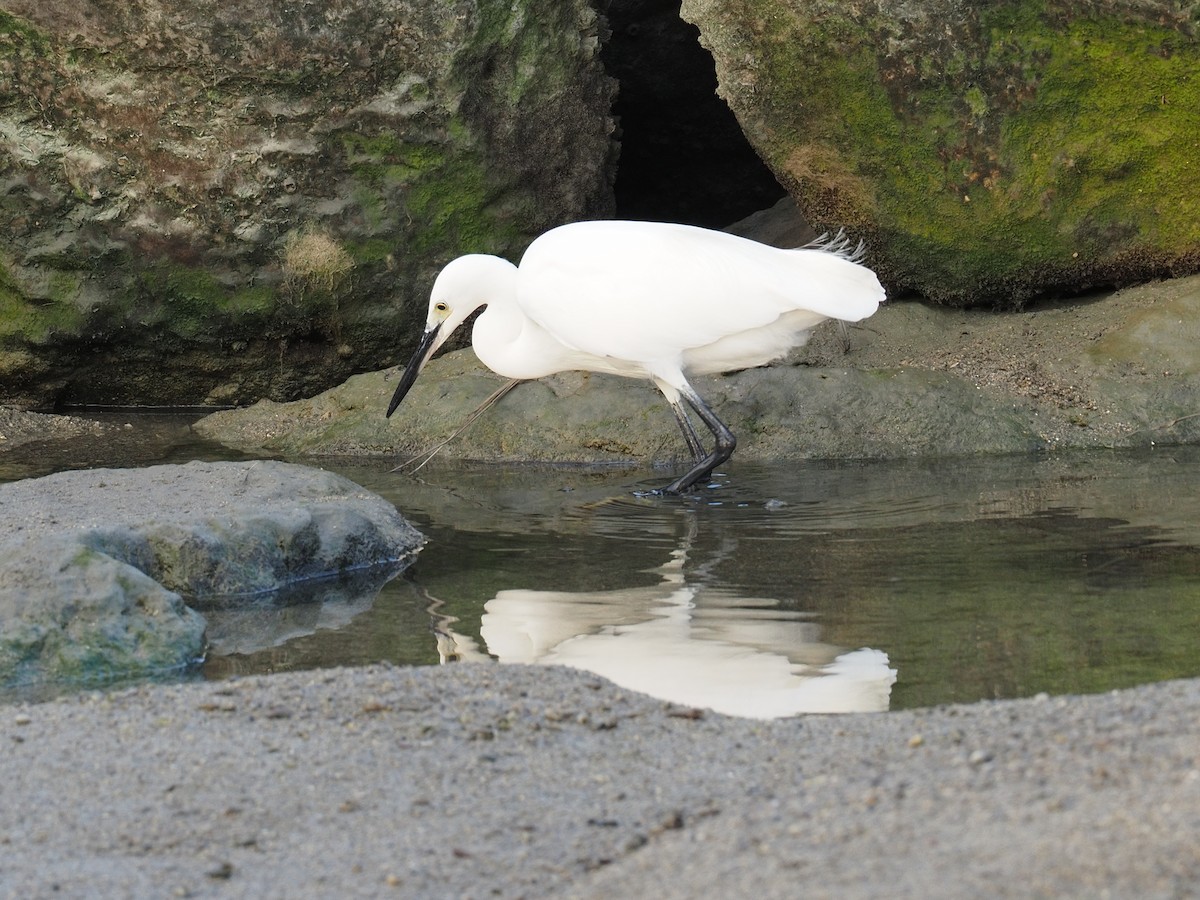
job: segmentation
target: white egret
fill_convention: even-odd
[[[779,249],[723,232],[678,224],[626,221],[592,221],[564,225],[544,233],[529,246],[518,266],[496,256],[475,254],[458,257],[443,268],[432,288],[425,330],[386,411],[389,418],[410,389],[425,362],[474,311],[486,307],[474,325],[472,344],[479,359],[496,373],[511,379],[534,379],[563,371],[580,370],[651,379],[667,399],[693,456],[693,467],[662,490],[669,494],[689,490],[731,456],[737,439],[692,387],[685,374],[704,375],[761,366],[804,344],[815,326],[829,317],[852,322],[871,316],[885,296],[876,274],[861,264],[863,245],[853,246],[840,234],[797,249]],[[683,404],[690,406],[713,434],[714,448],[706,453]]]
[[[458,619],[434,612],[437,601],[430,597],[440,660],[564,665],[593,672],[621,686],[682,705],[709,708],[735,717],[774,718],[805,713],[831,713],[887,710],[897,674],[885,652],[867,648],[848,652],[821,640],[821,626],[802,612],[780,608],[779,601],[708,586],[705,577],[694,578],[688,560],[694,524],[664,564],[650,571],[659,576],[655,584],[583,592],[504,589],[485,602],[476,640],[453,629]]]

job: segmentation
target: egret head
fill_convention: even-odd
[[[454,259],[442,269],[433,285],[425,328],[417,347],[393,395],[386,414],[389,418],[411,388],[423,366],[464,321],[499,292],[507,290],[515,269],[512,264],[498,257],[479,254],[473,254]]]

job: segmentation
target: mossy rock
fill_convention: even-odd
[[[47,682],[83,682],[174,671],[196,664],[204,652],[207,610],[241,610],[314,598],[304,586],[325,585],[314,594],[340,598],[355,608],[367,607],[380,586],[409,562],[425,539],[384,499],[331,472],[261,459],[247,463],[219,462],[143,468],[74,470],[0,485],[0,548],[6,563],[0,582],[0,689]]]
[[[1149,0],[1104,0],[1080,5],[1058,0],[846,4],[829,0],[684,0],[682,14],[700,28],[702,41],[716,58],[720,89],[749,138],[811,221],[820,228],[847,227],[870,241],[872,263],[894,291],[913,290],[942,303],[1017,308],[1038,294],[1126,283],[1200,270],[1200,44],[1195,36],[1200,4]]]
[[[0,401],[30,406],[56,403],[223,404],[311,395],[358,372],[405,358],[435,272],[448,260],[467,251],[517,256],[535,236],[561,222],[611,214],[614,155],[610,109],[614,86],[598,60],[601,22],[588,0],[454,0],[445,4],[368,0],[336,8],[274,0],[254,4],[148,0],[105,6],[13,0],[0,13],[0,379]]]

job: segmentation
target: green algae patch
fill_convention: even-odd
[[[513,253],[525,243],[518,229],[507,224],[497,202],[502,190],[500,179],[490,176],[486,161],[470,147],[478,142],[469,137],[470,129],[459,123],[460,146],[454,148],[408,142],[394,134],[382,133],[369,136],[353,133],[342,136],[349,169],[359,181],[354,198],[367,215],[383,220],[394,216],[407,223],[408,239],[401,253],[447,258],[469,252]],[[379,241],[362,242],[348,252],[365,260],[379,261],[398,248],[390,246],[385,253]]]
[[[599,58],[600,22],[589,0],[457,0],[436,4],[353,3],[331,18],[324,7],[269,0],[252,8],[182,3],[164,20],[152,0],[124,4],[21,4],[21,15],[0,14],[0,357],[32,360],[17,373],[5,369],[0,401],[24,405],[237,402],[310,396],[358,371],[389,365],[411,352],[435,271],[458,254],[483,251],[515,258],[535,236],[565,221],[606,216],[612,210],[612,84]]]
[[[813,223],[822,228],[848,227],[869,239],[873,264],[892,288],[910,289],[947,304],[1016,307],[1048,291],[1114,284],[1193,270],[1200,266],[1200,51],[1187,10],[1176,5],[1104,3],[1082,8],[1033,0],[965,6],[948,2],[899,7],[748,0],[687,0],[683,14],[698,25],[717,62],[721,89],[750,139]]]
[[[495,189],[480,161],[466,156],[449,162],[441,168],[437,179],[428,179],[414,185],[407,198],[407,209],[421,226],[414,235],[414,248],[426,252],[440,247],[457,248],[459,252],[511,253],[518,249],[520,237],[516,230],[499,216],[494,208]]]
[[[4,266],[0,263],[0,341],[7,340],[30,345],[42,345],[60,336],[78,334],[88,318],[77,302],[82,279],[74,272],[52,271],[44,278],[38,296],[31,296],[12,276]]]
[[[257,321],[265,299],[260,292],[241,293],[232,291],[219,282],[212,273],[202,268],[165,264],[140,272],[134,294],[123,317],[125,321],[135,319],[150,332],[160,332],[188,340],[214,339],[217,334],[224,333],[243,316],[250,315]]]

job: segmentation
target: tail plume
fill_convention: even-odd
[[[797,249],[817,250],[834,255],[853,263],[861,263],[866,254],[866,244],[860,239],[855,246],[842,228],[835,234],[825,233]]]

